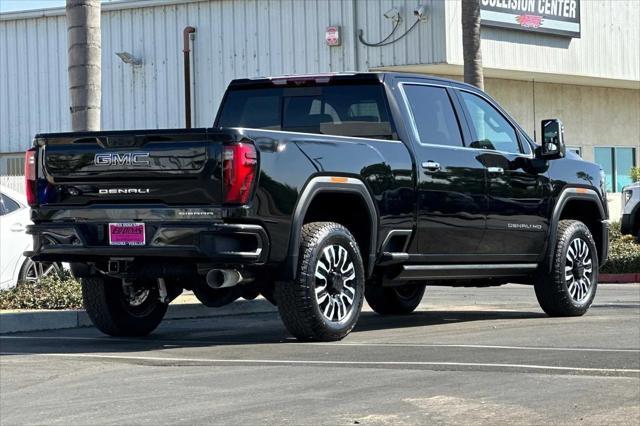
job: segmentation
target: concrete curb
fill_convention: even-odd
[[[65,311],[45,310],[43,311],[28,311],[0,313],[0,334],[33,331],[50,330],[93,326],[85,310],[71,310]],[[251,301],[241,300],[220,308],[209,308],[197,303],[185,303],[171,304],[164,319],[167,320],[217,317],[224,316],[276,312],[277,308],[265,299],[260,298]]]
[[[616,283],[640,283],[640,272],[638,273],[628,273],[618,274],[600,273],[598,277],[599,284]]]

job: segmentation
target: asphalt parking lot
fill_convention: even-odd
[[[249,314],[212,319],[166,321],[152,336],[144,339],[117,339],[105,337],[92,328],[0,335],[0,424],[214,424],[421,424],[474,423],[483,424],[522,423],[640,424],[640,285],[602,285],[589,314],[579,318],[547,318],[538,307],[532,288],[511,285],[499,288],[428,288],[420,310],[406,317],[381,317],[371,312],[364,312],[355,331],[341,343],[296,343],[285,332],[276,314]]]

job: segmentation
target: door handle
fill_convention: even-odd
[[[504,174],[504,169],[501,167],[488,167],[487,170],[490,175],[500,175]]]
[[[440,170],[441,168],[440,164],[436,162],[432,161],[426,161],[421,164],[422,168],[430,172],[435,172]]]
[[[25,227],[20,223],[15,223],[11,226],[10,230],[13,232],[21,232],[25,231]]]

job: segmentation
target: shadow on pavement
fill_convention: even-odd
[[[0,336],[0,353],[59,353],[63,354],[98,353],[107,352],[111,353],[140,352],[179,348],[207,348],[250,345],[281,344],[294,344],[299,342],[289,336],[276,313],[249,314],[203,319],[165,321],[152,335],[140,338],[115,338],[103,335],[94,328],[72,329],[43,332],[20,333],[12,335]],[[547,318],[544,314],[537,312],[503,311],[424,311],[402,316],[381,316],[372,312],[363,312],[353,333],[380,330],[389,330],[406,328],[479,321]]]

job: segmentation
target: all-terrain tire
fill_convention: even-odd
[[[298,261],[296,279],[290,282],[277,282],[275,295],[280,316],[287,330],[299,340],[332,341],[343,339],[353,329],[361,312],[364,296],[364,286],[365,276],[362,258],[356,241],[348,229],[339,224],[331,222],[314,222],[303,226]],[[334,272],[325,272],[326,264]],[[339,299],[342,307],[332,303]],[[341,275],[335,269],[346,272]],[[337,255],[331,258],[331,252]]]
[[[139,306],[133,306],[127,301],[120,280],[96,276],[81,279],[83,303],[88,315],[92,322],[101,332],[113,336],[145,336],[155,330],[162,320],[167,310],[167,304],[159,302],[157,289],[151,288],[147,296]]]
[[[377,313],[383,315],[402,315],[411,313],[418,307],[424,295],[426,285],[417,283],[400,287],[385,287],[374,285],[370,285],[365,288],[365,298],[371,308]]]
[[[539,303],[544,312],[551,316],[580,316],[587,312],[593,301],[597,290],[598,272],[599,267],[597,250],[593,237],[585,224],[576,220],[561,220],[558,225],[556,242],[552,260],[551,271],[542,266],[535,279],[535,292]],[[588,283],[588,287],[581,283],[577,278],[583,276],[589,279],[583,283]],[[583,261],[571,260],[572,256]],[[592,271],[587,274],[586,269]]]

